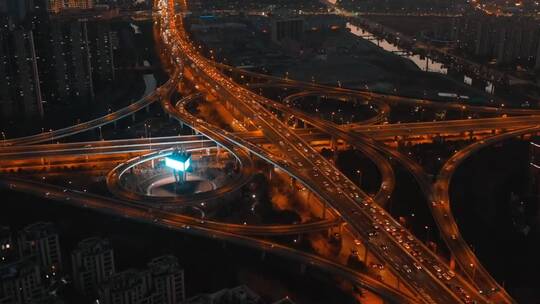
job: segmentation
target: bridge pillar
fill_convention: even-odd
[[[135,122],[136,118],[136,114],[134,112],[131,117],[132,117],[132,122]]]
[[[149,113],[150,111],[149,107],[151,106],[148,105],[145,107],[146,113]]]
[[[279,117],[282,118],[287,126],[290,126],[290,120],[291,120],[293,116],[289,114],[286,114],[282,112],[279,112],[282,114],[277,116],[281,116]],[[293,121],[293,125],[294,127],[294,123]]]
[[[300,272],[301,274],[305,274],[307,266],[305,265],[307,264],[301,264],[300,267]]]
[[[369,266],[368,263],[369,254],[368,247],[366,246],[364,246],[365,250],[364,251],[363,262],[367,265],[365,266]]]
[[[344,229],[345,223],[341,223],[339,226],[339,231],[340,235],[343,235],[343,231]]]
[[[117,127],[117,123],[116,119],[113,123],[114,128],[116,131]]]
[[[334,164],[337,162],[339,152],[338,149],[338,143],[335,137],[332,137],[331,143],[331,147],[332,153],[333,151],[332,157]]]
[[[268,180],[271,181],[273,177],[274,165],[270,165],[268,169]]]
[[[338,145],[336,137],[332,137],[331,140],[331,147],[330,145],[331,150],[336,150]]]
[[[357,182],[360,187],[362,185],[362,181],[363,175],[361,170],[357,169],[355,173],[356,173],[357,178]]]
[[[264,261],[266,257],[266,252],[264,249],[261,253],[261,260]]]

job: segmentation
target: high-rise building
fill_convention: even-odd
[[[296,304],[288,297],[286,297],[273,303],[274,304]]]
[[[0,13],[5,14],[14,22],[17,23],[23,21],[27,17],[28,13],[33,10],[34,0],[0,0]]]
[[[39,266],[33,257],[29,257],[21,259],[16,262],[5,265],[0,265],[0,303],[4,304],[15,304],[36,303],[46,297],[46,290],[43,284]]]
[[[0,80],[0,116],[7,117],[11,116],[22,111],[27,116],[43,115],[43,109],[38,67],[33,31],[18,27],[14,29],[8,29],[0,31]]]
[[[67,7],[73,9],[90,9],[94,7],[94,0],[67,0]]]
[[[531,18],[503,17],[486,16],[474,14],[469,16],[461,17],[460,23],[456,23],[454,38],[458,43],[459,47],[474,56],[487,62],[495,59],[498,64],[517,64],[534,67],[536,62],[538,62],[538,50],[540,43],[540,26],[537,21]]]
[[[12,238],[12,234],[10,228],[8,227],[0,226],[0,264],[6,263],[11,261],[11,260],[15,255],[16,252],[14,243]]]
[[[170,304],[183,303],[185,299],[184,270],[180,268],[177,258],[173,256],[168,255],[153,259],[148,265],[151,276],[154,293],[162,295],[163,304]]]
[[[148,272],[143,272],[131,269],[113,275],[109,281],[101,286],[98,292],[99,296],[99,302],[105,304],[141,304],[139,303],[152,304],[163,303],[158,295],[154,295],[150,292],[151,286],[151,279]]]
[[[65,0],[46,0],[46,5],[47,11],[48,11],[52,13],[58,13],[62,11],[64,9],[65,5]]]
[[[116,36],[116,32],[112,31],[109,23],[91,23],[93,24],[88,24],[91,49],[91,57],[92,61],[91,63],[94,78],[98,81],[105,82],[109,82],[115,79],[114,56],[114,49],[118,47],[115,43],[119,42]]]
[[[262,301],[259,295],[258,295],[245,285],[242,285],[237,287],[229,289],[224,289],[214,293],[210,294],[205,294],[196,296],[187,300],[184,304],[261,304]]]
[[[18,233],[18,242],[19,252],[22,257],[31,256],[35,256],[45,273],[55,275],[61,268],[61,251],[57,231],[52,223],[39,222],[26,227]]]
[[[92,0],[46,0],[47,6],[47,10],[52,13],[59,13],[64,10],[67,9],[92,9],[94,6],[94,1]]]
[[[298,41],[302,38],[304,31],[304,20],[300,18],[293,18],[285,19],[277,18],[272,21],[272,30],[271,32],[272,36],[272,40],[277,43],[281,43],[285,39],[289,39],[293,40]]]
[[[148,267],[145,271],[129,270],[113,275],[109,280],[100,287],[98,292],[100,303],[111,304],[138,304],[142,303],[149,304],[173,304],[184,303],[185,298],[184,279],[184,272],[180,267],[177,259],[173,256],[164,256],[153,259],[148,265]]]
[[[535,69],[536,70],[540,70],[540,43],[538,43],[536,54]]]
[[[72,253],[73,280],[77,289],[84,294],[91,294],[96,293],[99,286],[106,281],[110,279],[115,272],[114,254],[109,242],[106,240],[98,238],[89,238],[80,242],[77,247]]]

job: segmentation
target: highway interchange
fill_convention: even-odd
[[[144,221],[174,229],[229,241],[282,255],[319,268],[352,281],[395,303],[515,303],[483,267],[461,236],[450,207],[449,189],[452,176],[456,169],[468,156],[484,147],[503,140],[540,131],[538,111],[441,103],[310,84],[242,71],[234,71],[277,83],[285,83],[302,91],[279,102],[258,95],[222,72],[233,68],[214,63],[200,55],[189,39],[183,27],[183,14],[177,14],[178,7],[187,12],[186,1],[156,0],[156,23],[161,29],[163,42],[176,66],[169,81],[150,95],[121,110],[91,121],[63,129],[16,139],[4,140],[0,146],[0,169],[20,167],[39,159],[70,159],[75,156],[122,155],[120,164],[116,158],[107,178],[107,185],[115,199],[7,175],[0,177],[0,184],[4,187]],[[304,224],[259,226],[227,224],[180,215],[163,207],[169,204],[195,204],[236,191],[250,180],[253,156],[261,158],[297,180],[331,207],[337,219],[328,219]],[[241,165],[242,173],[228,185],[197,197],[179,197],[163,201],[128,191],[119,184],[122,174],[137,165],[168,155],[179,143],[195,151],[222,148],[235,157]],[[343,223],[348,231],[361,241],[377,259],[383,261],[413,293],[407,293],[327,259],[255,237],[262,235],[299,234],[327,229]],[[414,176],[423,192],[442,235],[461,271],[452,271],[447,262],[436,255],[384,210],[385,203],[392,194],[395,182],[393,168],[387,159],[394,159]],[[161,138],[35,145],[73,135],[114,122],[150,105],[159,100],[164,111],[172,117],[198,131],[203,135],[165,137]],[[433,184],[421,166],[383,141],[400,136],[460,134],[469,132],[487,132],[484,138],[456,153],[446,162]],[[382,176],[381,186],[374,198],[367,194],[350,180],[311,145],[319,140],[344,142],[362,152],[375,163]],[[290,106],[291,101],[315,95],[343,97],[369,98],[379,110],[375,117],[355,124],[337,125]],[[380,124],[395,104],[495,114],[520,115],[513,117],[497,117],[448,121],[391,124]],[[233,105],[250,123],[254,131],[228,132],[189,113],[186,105],[202,97],[221,100]],[[170,98],[179,80],[191,82],[199,92],[175,102]],[[281,120],[278,112],[303,121],[309,127],[294,130]],[[375,230],[379,232],[375,238],[369,234]]]

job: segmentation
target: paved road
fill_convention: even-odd
[[[241,235],[235,230],[230,231],[221,227],[215,229],[207,227],[207,222],[177,215],[172,215],[165,212],[149,212],[147,208],[116,200],[74,190],[66,189],[52,185],[46,185],[28,180],[13,178],[2,178],[0,182],[0,186],[17,191],[25,192],[76,205],[95,210],[162,226],[166,228],[229,242],[257,249],[261,251],[299,261],[305,265],[318,268],[332,275],[336,275],[344,278],[383,297],[391,303],[417,303],[414,299],[367,275],[352,270],[347,267],[316,255],[307,253],[282,245],[268,241]]]
[[[4,140],[0,142],[0,146],[30,145],[50,141],[54,141],[69,136],[92,130],[114,122],[126,117],[150,105],[160,99],[164,94],[168,94],[172,90],[173,90],[181,75],[180,73],[175,73],[167,82],[152,93],[144,97],[128,106],[109,114],[90,121],[60,129],[33,135],[11,139]]]
[[[445,279],[438,278],[437,274],[448,268],[438,260],[428,260],[414,256],[407,247],[411,248],[410,244],[404,245],[403,237],[410,239],[416,250],[424,250],[423,245],[404,229],[380,207],[372,204],[373,200],[359,189],[299,137],[294,134],[262,105],[269,101],[236,84],[217,70],[212,63],[199,55],[183,31],[182,16],[173,16],[170,12],[174,11],[175,1],[159,1],[162,26],[167,26],[163,31],[163,40],[171,46],[172,56],[180,58],[184,61],[185,75],[196,84],[196,88],[210,95],[218,96],[223,100],[231,103],[264,134],[268,140],[280,146],[287,159],[272,160],[267,153],[261,154],[266,160],[273,163],[300,180],[308,187],[336,209],[360,238],[364,240],[372,252],[384,260],[421,295],[426,302],[453,303],[466,300],[463,294],[459,294],[449,288]],[[479,302],[487,302],[477,291],[455,274],[444,271],[445,275],[450,277],[449,281],[465,289],[468,297]],[[379,221],[386,225],[376,239],[369,239],[367,233]],[[245,148],[249,146],[236,142]],[[424,265],[424,267],[417,267],[413,265]],[[182,6],[187,7],[184,1]]]

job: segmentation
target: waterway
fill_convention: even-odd
[[[427,56],[423,56],[412,53],[385,39],[378,37],[364,28],[360,26],[348,22],[347,27],[351,32],[353,34],[366,40],[367,40],[388,52],[392,52],[410,60],[421,70],[425,72],[431,72],[448,75],[449,69],[444,63],[437,61]],[[487,80],[485,87],[483,87],[484,91],[489,94],[495,94],[495,85]],[[473,77],[465,75],[459,80],[471,87],[473,83]],[[336,13],[345,17],[355,15],[353,12],[346,12],[336,8]],[[331,6],[335,6],[337,0],[325,0],[323,1]]]

